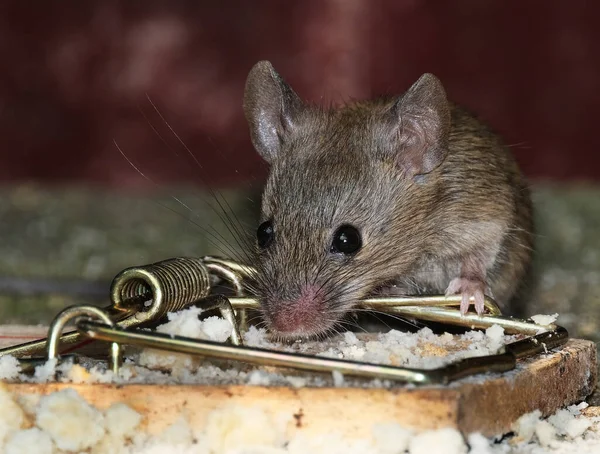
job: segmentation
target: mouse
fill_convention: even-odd
[[[325,107],[304,102],[267,60],[255,63],[246,80],[243,107],[254,149],[270,167],[261,200],[254,256],[256,269],[254,287],[267,328],[281,338],[309,338],[336,332],[363,298],[374,295],[461,295],[460,312],[464,314],[473,309],[480,315],[484,312],[484,295],[491,296],[503,310],[517,303],[530,269],[533,247],[532,206],[529,187],[511,151],[493,131],[469,111],[449,101],[440,79],[426,72],[403,94]]]

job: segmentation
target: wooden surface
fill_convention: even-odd
[[[489,436],[508,432],[512,423],[522,414],[539,408],[546,416],[561,407],[581,401],[593,391],[597,378],[597,362],[595,345],[588,341],[572,339],[565,347],[556,353],[521,362],[518,370],[501,375],[474,378],[446,387],[384,390],[379,389],[331,388],[293,388],[249,386],[155,385],[108,385],[34,384],[14,383],[8,384],[9,389],[18,394],[45,394],[68,387],[74,388],[88,401],[99,408],[105,408],[116,402],[125,402],[145,416],[145,428],[151,433],[158,433],[184,414],[193,427],[203,427],[212,410],[237,407],[259,407],[274,421],[287,420],[289,432],[302,431],[309,434],[324,434],[334,431],[353,438],[369,437],[374,424],[394,422],[418,429],[431,429],[445,427],[455,427],[466,433],[477,431]]]

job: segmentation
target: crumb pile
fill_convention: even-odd
[[[449,428],[417,433],[396,423],[377,424],[370,428],[371,437],[351,440],[333,432],[318,436],[290,430],[294,425],[288,414],[276,419],[259,408],[229,404],[210,412],[203,427],[191,427],[184,414],[161,434],[151,435],[144,431],[144,417],[122,402],[102,411],[87,403],[74,389],[69,388],[47,395],[12,395],[4,386],[0,386],[0,451],[9,454],[36,452],[60,454],[74,452],[132,454],[136,453],[279,454],[293,453],[428,454],[507,454],[512,453],[535,454],[575,452],[589,454],[600,452],[600,414],[586,414],[586,403],[560,410],[545,420],[538,411],[523,416],[514,425],[514,435],[497,443],[475,432],[465,439],[457,430]],[[22,376],[17,361],[11,356],[0,358],[0,379],[43,382],[56,380],[75,383],[181,383],[313,386],[365,386],[365,381],[354,383],[338,372],[326,377],[310,378],[306,375],[287,375],[232,363],[210,363],[188,355],[145,349],[130,351],[118,377],[99,365],[88,367],[51,361],[37,368],[33,377]],[[251,328],[245,335],[246,345],[337,358],[417,368],[435,368],[462,358],[496,353],[507,343],[516,340],[516,336],[507,336],[499,326],[493,326],[484,332],[474,331],[461,335],[437,334],[426,328],[416,333],[391,332],[369,335],[347,333],[326,342],[298,342],[290,345],[270,341],[265,330]],[[167,323],[156,329],[160,332],[223,342],[230,336],[232,326],[226,321],[215,316],[200,321],[200,309],[192,308],[170,316]],[[538,319],[538,323],[552,323],[556,317]],[[386,386],[374,380],[367,386]]]
[[[4,386],[0,386],[0,451],[9,454],[22,454],[34,452],[42,454],[63,454],[75,452],[129,454],[177,453],[182,454],[333,454],[339,453],[358,454],[498,454],[521,453],[525,454],[568,453],[591,454],[600,452],[600,416],[585,416],[586,403],[570,407],[542,420],[538,411],[523,416],[515,424],[513,437],[497,442],[488,439],[477,433],[470,434],[466,440],[457,430],[449,428],[418,433],[394,423],[373,425],[369,438],[350,440],[335,433],[318,436],[307,436],[298,431],[294,433],[288,432],[289,423],[284,417],[277,419],[256,408],[230,405],[210,412],[203,427],[191,427],[184,415],[158,435],[149,435],[141,429],[144,423],[142,416],[124,403],[117,403],[102,411],[89,404],[74,389],[65,389],[45,396],[33,395],[13,396]]]

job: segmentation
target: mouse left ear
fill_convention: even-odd
[[[404,174],[411,177],[432,172],[445,158],[451,122],[450,108],[444,88],[438,78],[431,74],[427,73],[419,78],[403,96],[399,98],[393,106],[391,111],[393,115],[396,159]]]
[[[295,127],[297,118],[304,105],[298,96],[275,70],[269,61],[260,61],[252,69],[247,78],[244,97],[244,112],[249,125],[252,143],[257,151],[268,163],[272,163],[280,152],[284,136]]]

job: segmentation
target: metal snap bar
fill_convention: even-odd
[[[464,359],[437,369],[414,369],[306,355],[297,353],[289,353],[265,349],[231,345],[179,336],[133,329],[127,330],[87,321],[80,321],[77,325],[77,329],[90,338],[175,352],[243,362],[258,365],[290,368],[313,372],[330,372],[337,371],[346,375],[365,378],[390,380],[420,385],[445,384],[457,379],[481,373],[504,372],[514,368],[518,359],[550,350],[564,344],[568,339],[568,333],[564,328],[557,326],[552,330],[506,345],[503,353],[494,355]],[[494,324],[494,316],[481,316],[488,324]],[[531,324],[538,329],[540,325]]]
[[[114,327],[115,324],[106,312],[99,308],[94,306],[80,306],[72,306],[65,309],[58,314],[51,323],[48,331],[47,354],[47,360],[59,359],[58,348],[61,334],[64,327],[68,322],[74,319],[83,317],[88,318],[98,318],[103,321],[104,326]],[[116,374],[118,373],[121,361],[121,346],[116,342],[112,342],[110,349],[110,366],[112,371]]]
[[[535,334],[542,330],[553,330],[557,325],[545,326],[510,317],[502,317],[500,309],[494,300],[488,296],[485,296],[485,304],[486,316],[482,316],[472,313],[462,314],[456,309],[450,309],[451,306],[460,306],[462,295],[456,295],[448,296],[440,295],[433,296],[391,297],[366,298],[358,303],[358,308],[374,309],[396,315],[466,327],[473,329],[484,329],[496,324],[502,327],[508,334],[523,334],[530,335]],[[229,301],[234,309],[259,309],[259,300],[251,297],[230,297]]]

